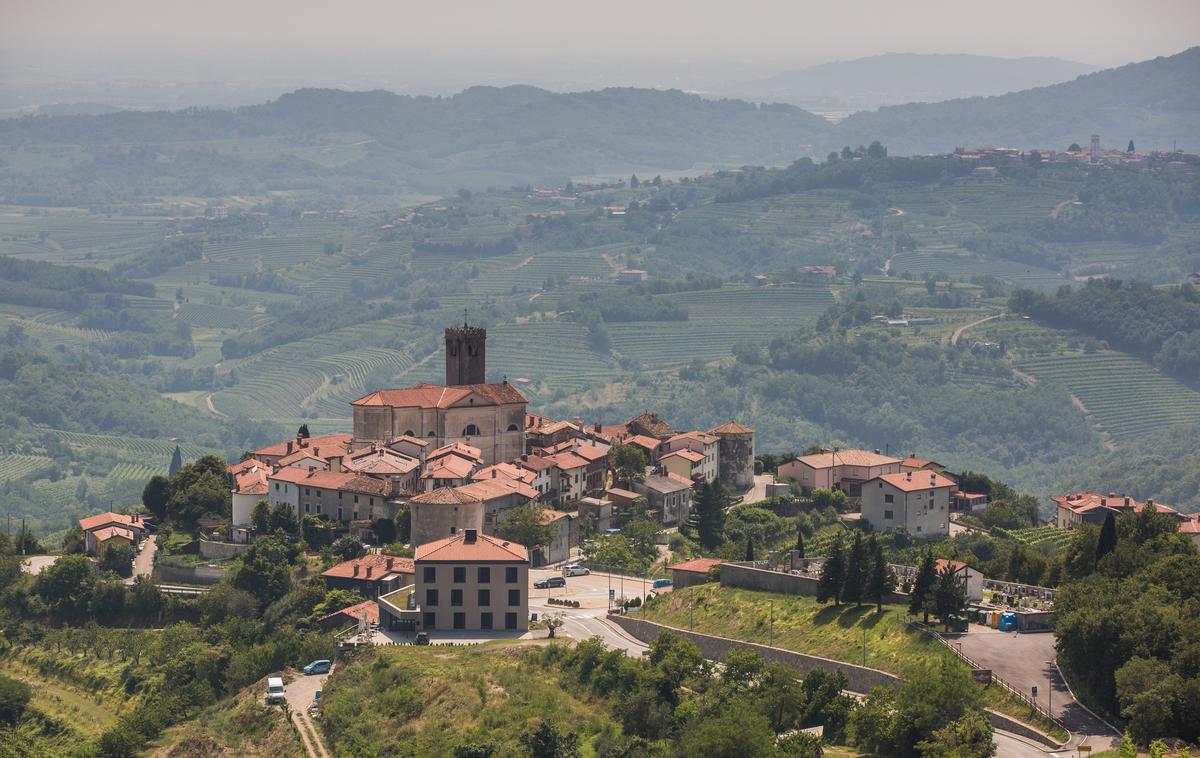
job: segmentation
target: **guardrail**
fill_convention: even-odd
[[[1049,710],[998,675],[991,669],[986,669],[964,653],[953,643],[934,630],[923,627],[920,627],[950,649],[958,658],[974,669],[981,669],[991,671],[991,679],[1005,689],[1017,697],[1057,726],[1070,734],[1070,730],[1064,725],[1062,721],[1049,712]],[[1053,689],[1053,681],[1049,685]]]

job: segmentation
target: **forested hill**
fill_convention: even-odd
[[[958,145],[999,145],[1063,149],[1073,142],[1084,143],[1090,134],[1099,133],[1107,145],[1122,147],[1132,138],[1139,149],[1170,149],[1177,140],[1179,146],[1195,151],[1200,128],[1200,46],[1169,57],[1162,57],[1080,77],[1069,82],[992,97],[975,97],[936,103],[893,106],[855,114],[839,124],[839,138],[849,144],[864,144],[877,138],[886,142],[892,154],[946,152]]]
[[[83,145],[85,154],[67,165],[43,166],[38,172],[18,172],[17,163],[0,164],[0,195],[21,202],[21,197],[104,180],[118,186],[151,184],[165,192],[221,191],[250,192],[261,182],[277,189],[317,186],[355,192],[392,192],[400,185],[438,194],[456,189],[556,180],[574,176],[645,169],[690,169],[698,162],[730,165],[787,163],[814,144],[827,144],[833,127],[823,119],[793,106],[755,104],[733,100],[710,100],[680,92],[624,88],[562,95],[523,85],[503,88],[475,87],[449,98],[413,97],[381,91],[298,90],[269,103],[228,111],[209,109],[120,113],[94,116],[29,117],[0,121],[0,144],[21,148],[34,145]],[[203,169],[190,168],[202,158]]]

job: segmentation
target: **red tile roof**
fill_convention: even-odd
[[[499,463],[479,470],[472,474],[472,479],[477,481],[498,478],[530,484],[536,479],[536,473],[511,463]]]
[[[920,471],[911,473],[903,472],[882,475],[875,478],[883,481],[905,492],[911,492],[952,487],[956,486],[956,483],[938,474],[931,472]]]
[[[971,568],[969,565],[959,561],[943,559],[935,559],[935,569],[940,573],[948,566],[952,567],[955,572]]]
[[[753,433],[754,429],[748,427],[734,421],[730,421],[711,430],[711,433],[715,435],[724,434],[740,434]]]
[[[649,450],[653,452],[659,447],[661,441],[655,438],[642,435],[634,435],[624,439],[624,444],[632,444]]]
[[[681,571],[706,574],[715,566],[720,565],[723,561],[719,559],[709,558],[697,558],[688,561],[668,566],[668,569],[672,571]]]
[[[656,414],[652,413],[644,413],[629,420],[625,426],[632,430],[635,426],[640,427],[652,436],[659,437],[666,437],[674,434],[674,430],[669,424]]]
[[[416,548],[416,562],[467,562],[528,562],[528,552],[524,545],[477,533],[474,542],[466,542],[468,534],[464,531],[446,538],[421,545]]]
[[[544,471],[554,466],[554,462],[542,456],[534,455],[524,455],[513,461],[513,464],[524,469],[537,473]]]
[[[476,468],[476,463],[456,455],[448,455],[429,462],[421,478],[426,479],[467,479]]]
[[[352,620],[356,622],[365,613],[368,623],[377,625],[379,622],[379,608],[378,603],[374,600],[367,600],[326,615],[319,620],[319,622],[325,622],[339,616],[346,616],[348,620]]]
[[[317,469],[311,471],[307,469],[294,467],[284,467],[269,475],[269,481],[279,481],[331,490],[339,490],[381,496],[386,496],[390,490],[387,482],[352,472],[334,472]]]
[[[558,521],[564,518],[571,517],[571,513],[556,510],[546,509],[542,511],[540,518],[540,523],[543,525],[547,525]]]
[[[380,579],[389,574],[407,574],[411,575],[415,573],[414,563],[413,559],[375,554],[365,556],[340,563],[323,572],[321,577],[372,580]],[[371,569],[371,576],[366,576],[368,567]]]
[[[469,491],[463,491],[458,487],[441,487],[418,495],[412,498],[409,502],[420,504],[433,504],[452,505],[482,502],[480,498],[475,494]]]
[[[719,438],[714,435],[699,431],[690,431],[677,434],[671,437],[667,441],[669,444],[681,441],[691,440],[698,441],[706,445],[710,445],[719,442]]]
[[[331,455],[336,448],[342,448],[343,453],[349,450],[352,434],[331,434],[299,440],[299,445],[296,440],[288,440],[270,445],[251,451],[251,455],[280,458],[289,454],[288,447],[289,441],[292,445],[292,453],[301,450],[309,450],[315,447],[327,448]]]
[[[119,526],[111,526],[99,529],[93,532],[94,539],[98,542],[103,542],[113,538],[121,538],[132,542],[136,540],[134,534],[130,529]]]
[[[860,449],[848,449],[834,452],[827,452],[798,457],[796,460],[816,469],[832,468],[839,465],[845,465],[861,467],[867,467],[898,463],[899,459]]]
[[[255,467],[268,467],[267,464],[252,457],[249,457],[244,460],[234,464],[227,464],[227,473],[232,476],[236,476],[249,470]]]
[[[343,467],[347,470],[377,475],[400,474],[408,474],[420,467],[418,460],[385,448],[373,449],[367,448],[345,457],[342,462]]]
[[[446,456],[455,455],[471,460],[477,463],[482,463],[483,459],[481,449],[461,442],[453,442],[434,450],[427,455],[426,460],[433,461]]]
[[[586,459],[573,451],[566,451],[545,457],[561,469],[567,470],[584,467],[590,462]]]
[[[537,498],[540,493],[535,489],[524,483],[501,478],[480,480],[470,482],[456,489],[477,496],[480,500],[485,501],[511,495],[516,495],[531,500]]]
[[[80,519],[79,524],[82,531],[90,531],[104,526],[115,525],[135,528],[139,529],[143,528],[140,517],[111,512],[107,512]]]
[[[420,384],[409,388],[377,390],[352,402],[352,406],[414,407],[427,409],[452,407],[473,395],[480,396],[489,404],[523,404],[528,402],[521,392],[506,382],[498,384],[476,384],[448,387],[430,384]]]
[[[665,460],[669,458],[676,457],[682,458],[694,464],[704,460],[704,455],[686,448],[665,454],[660,457],[660,461]]]

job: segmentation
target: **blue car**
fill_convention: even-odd
[[[317,660],[310,663],[303,668],[304,675],[325,674],[331,670],[331,661],[327,660]]]

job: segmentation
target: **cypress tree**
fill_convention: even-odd
[[[176,444],[169,466],[169,476],[174,477],[182,467],[182,455],[180,447]]]
[[[895,574],[887,563],[883,548],[876,535],[872,534],[869,539],[867,550],[870,568],[868,574],[867,581],[866,598],[875,602],[877,606],[877,613],[882,611],[882,601],[894,591],[897,582]]]
[[[746,543],[746,551],[745,560],[748,562],[752,562],[755,560],[754,555],[754,548],[753,544],[752,537],[748,535]]]
[[[1114,515],[1110,511],[1106,516],[1102,526],[1096,548],[1096,561],[1098,562],[1105,556],[1110,553],[1116,548],[1118,540],[1118,535]]]
[[[866,568],[867,558],[861,532],[855,533],[855,535],[847,556],[841,597],[848,603],[853,602],[857,607],[861,607],[866,576]]]
[[[795,548],[798,558],[802,559],[805,558],[805,546],[803,533],[798,526],[797,533],[797,538]]]
[[[918,572],[912,587],[909,608],[909,613],[914,616],[923,612],[924,623],[928,624],[931,596],[937,580],[937,573],[931,550],[927,549],[918,568]]]
[[[306,423],[299,426],[297,433],[297,438],[302,439],[309,439],[311,435],[308,427]]]
[[[938,575],[935,590],[935,610],[946,631],[949,631],[950,618],[965,612],[967,601],[965,583],[961,581],[953,565],[947,564]]]
[[[839,535],[831,547],[830,554],[822,566],[817,588],[817,600],[822,603],[832,599],[836,605],[840,605],[842,588],[845,580],[846,559],[843,538]]]

